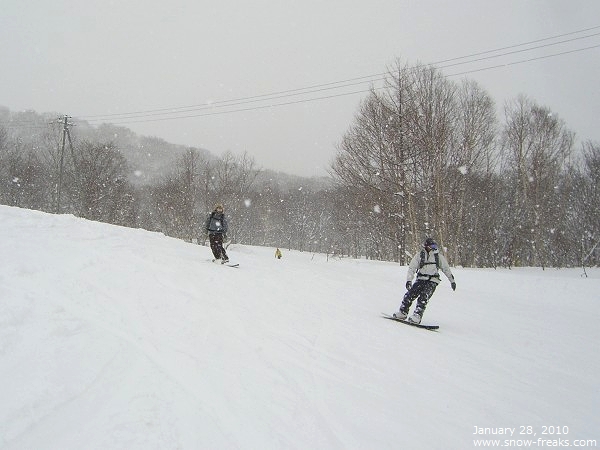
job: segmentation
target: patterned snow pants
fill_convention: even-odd
[[[410,290],[405,294],[399,311],[401,311],[407,314],[414,300],[417,299],[417,305],[414,312],[417,313],[422,317],[428,302],[437,287],[438,283],[432,281],[422,280],[417,280],[412,286]]]

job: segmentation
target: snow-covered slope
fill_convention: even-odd
[[[111,226],[75,218],[0,206],[0,449],[466,449],[475,447],[474,439],[598,439],[600,270],[573,269],[557,270],[525,269],[503,270],[454,269],[458,287],[453,293],[446,278],[435,292],[423,322],[440,324],[439,333],[423,330],[381,319],[380,313],[396,311],[403,294],[406,268],[392,263],[328,258],[323,255],[284,250],[282,260],[274,259],[274,249],[234,245],[228,250],[232,261],[241,263],[238,270],[210,263],[210,250],[153,233]],[[476,428],[514,428],[514,436],[475,434]],[[561,427],[562,435],[542,435],[544,426]]]

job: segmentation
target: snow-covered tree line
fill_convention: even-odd
[[[307,179],[285,180],[259,169],[249,155],[226,154],[220,158],[189,148],[159,176],[141,183],[132,183],[136,170],[113,141],[98,138],[74,139],[74,151],[62,151],[56,129],[42,132],[35,140],[24,140],[0,125],[0,203],[51,212],[69,213],[93,220],[157,231],[192,242],[204,243],[203,222],[215,202],[224,203],[230,224],[229,238],[235,242],[349,256],[406,262],[425,236],[434,236],[445,248],[452,265],[482,267],[599,265],[600,261],[600,145],[588,141],[576,149],[574,135],[556,114],[522,95],[505,105],[503,118],[498,117],[493,99],[473,81],[451,81],[433,67],[403,65],[399,63],[389,71],[385,89],[374,90],[363,100],[341,141],[331,169],[331,183],[325,186]]]
[[[600,239],[600,206],[597,193],[600,150],[598,144],[586,143],[583,150],[574,148],[574,135],[557,115],[524,96],[506,104],[502,124],[496,116],[496,106],[489,95],[473,81],[452,81],[431,66],[402,66],[398,63],[389,73],[385,90],[375,90],[363,101],[352,124],[342,140],[331,171],[347,195],[336,197],[347,212],[346,242],[358,242],[376,257],[405,260],[405,253],[414,251],[425,235],[433,235],[445,247],[452,263],[467,266],[557,266],[599,263],[599,253],[593,249]]]

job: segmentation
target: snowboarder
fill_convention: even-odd
[[[282,254],[279,248],[277,248],[275,252],[275,256],[277,259],[281,259],[282,258]]]
[[[399,311],[392,315],[396,318],[402,320],[406,319],[413,301],[417,298],[417,305],[412,316],[407,321],[417,324],[420,323],[428,302],[441,280],[439,273],[440,269],[450,281],[452,289],[456,290],[456,283],[446,258],[439,252],[437,244],[432,238],[427,238],[424,242],[422,249],[413,256],[408,268],[406,286],[407,291],[400,306]],[[411,283],[416,273],[416,283]]]
[[[207,218],[205,225],[205,229],[208,234],[211,249],[216,261],[220,259],[222,264],[227,263],[229,259],[223,246],[223,241],[228,229],[228,225],[224,213],[224,209],[222,204],[218,203],[211,214]]]

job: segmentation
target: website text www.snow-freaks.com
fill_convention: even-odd
[[[560,426],[550,425],[545,425],[538,427],[530,425],[522,425],[513,427],[486,427],[474,426],[473,435],[473,447],[510,447],[523,448],[566,447],[586,447],[590,448],[597,447],[597,439],[576,439],[573,437],[569,426],[565,425]],[[503,439],[499,435],[505,435]]]
[[[556,438],[552,439],[536,438],[538,439],[474,439],[473,442],[474,447],[486,447],[490,448],[497,447],[535,448],[534,447],[542,448],[547,447],[597,447],[597,440],[593,439],[575,439],[573,440]]]

